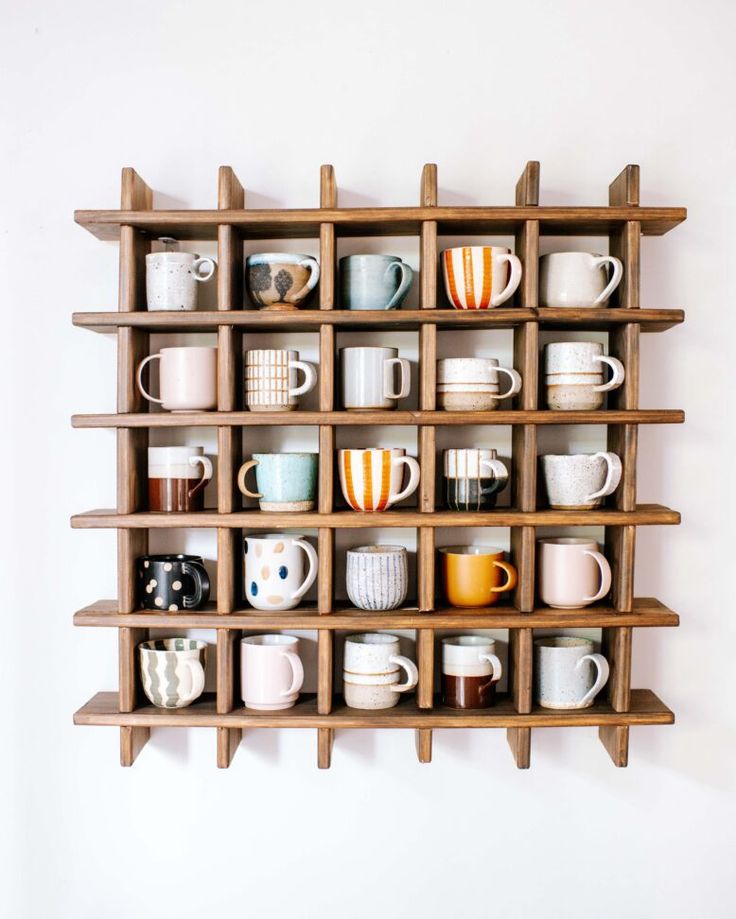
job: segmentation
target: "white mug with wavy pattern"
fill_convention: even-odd
[[[176,709],[188,706],[202,694],[205,682],[204,664],[207,642],[184,638],[169,638],[146,641],[139,645],[140,670],[143,689],[147,697],[155,706],[170,709]]]

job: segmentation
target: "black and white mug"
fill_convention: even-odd
[[[178,554],[142,555],[137,561],[139,599],[141,608],[159,611],[177,612],[183,609],[199,609],[208,601],[210,590],[210,582],[201,557],[192,555]]]

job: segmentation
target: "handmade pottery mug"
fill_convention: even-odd
[[[245,269],[247,290],[254,303],[266,310],[277,311],[297,310],[302,302],[318,283],[320,272],[317,260],[309,256],[286,253],[263,253],[247,256]]]
[[[599,452],[591,454],[554,455],[550,454],[541,456],[540,463],[548,500],[551,508],[580,510],[594,508],[600,506],[604,497],[612,494],[619,485],[622,473],[622,463],[617,454],[609,452]]]
[[[445,288],[448,299],[455,309],[484,309],[495,308],[509,299],[519,286],[522,274],[521,262],[508,248],[492,246],[464,246],[444,250],[441,255]]]
[[[484,636],[472,635],[462,635],[442,639],[442,701],[444,705],[457,709],[481,709],[494,705],[496,684],[502,677],[502,665],[495,653],[495,641]]]
[[[178,709],[188,706],[203,693],[205,682],[206,642],[185,638],[168,638],[146,641],[138,645],[141,679],[144,692],[148,699],[157,707],[169,709]]]
[[[559,710],[583,709],[592,705],[597,695],[605,685],[609,676],[609,664],[604,656],[594,652],[594,644],[589,639],[562,636],[535,639],[534,668],[535,699],[541,707]]]
[[[210,582],[201,556],[181,554],[142,555],[136,562],[138,577],[138,595],[141,608],[159,611],[177,612],[181,610],[192,610],[202,608],[209,598]]]
[[[260,510],[268,512],[301,512],[313,510],[315,503],[319,454],[316,453],[254,453],[253,458],[242,465],[238,473],[237,482],[239,490],[246,496],[258,499]],[[245,481],[247,473],[251,468],[255,469],[257,491],[251,491],[247,486]]]
[[[414,493],[420,481],[420,469],[416,458],[406,455],[403,448],[369,448],[365,449],[339,449],[338,462],[340,482],[343,495],[349,506],[355,511],[384,511]],[[404,465],[409,469],[409,481],[405,488],[401,489]]]
[[[162,348],[158,354],[149,355],[140,362],[137,369],[137,383],[139,391],[147,400],[161,405],[165,409],[173,412],[190,411],[207,411],[217,408],[217,348],[213,347],[190,346]],[[142,383],[142,374],[146,365],[153,360],[160,360],[160,372],[159,377],[161,398],[156,397],[147,392]]]
[[[516,394],[521,390],[522,380],[516,369],[501,367],[498,360],[494,358],[446,358],[437,361],[437,400],[441,408],[452,411],[490,411],[496,409],[500,401]],[[500,373],[510,377],[511,384],[507,391],[501,393],[498,377]]]
[[[407,595],[408,581],[407,550],[402,546],[379,546],[356,547],[347,551],[347,564],[346,579],[347,593],[354,606],[360,609],[382,611],[395,609],[403,603]]]
[[[485,607],[497,604],[500,600],[501,594],[516,587],[518,576],[514,565],[504,560],[504,551],[498,548],[483,546],[449,546],[440,549],[442,579],[446,598],[452,606],[463,608]]]
[[[317,369],[310,363],[298,360],[299,356],[297,350],[275,349],[246,350],[245,357],[245,405],[251,412],[286,411],[294,410],[298,403],[298,396],[311,391],[317,383]],[[297,371],[302,371],[304,375],[303,383],[297,384]]]
[[[241,640],[241,696],[246,708],[258,710],[281,710],[293,707],[297,700],[304,681],[304,670],[299,654],[299,638],[281,633],[246,637]]]
[[[413,269],[396,256],[376,254],[346,256],[340,259],[340,287],[342,308],[357,310],[386,310],[398,308],[406,297],[413,280]]]
[[[495,507],[498,493],[506,487],[508,480],[508,472],[504,464],[497,459],[496,449],[481,449],[477,448],[461,449],[452,449],[444,450],[443,464],[447,507],[459,511],[480,511]]]
[[[343,405],[345,409],[353,411],[388,410],[397,408],[397,400],[409,395],[411,384],[411,374],[409,361],[398,356],[399,352],[397,348],[379,347],[350,347],[340,349],[341,384]],[[397,367],[400,374],[400,382],[397,387],[394,378],[394,372]]]
[[[618,287],[623,275],[623,264],[617,257],[599,255],[583,252],[560,252],[541,256],[539,266],[540,275],[539,286],[540,305],[544,307],[583,308],[604,307],[613,291]],[[611,271],[610,280],[607,269],[610,265]]]
[[[598,543],[594,540],[582,537],[558,537],[538,539],[538,575],[539,593],[543,603],[553,608],[566,609],[582,608],[605,597],[611,586],[611,568],[606,558],[599,550]]]
[[[263,610],[285,611],[296,607],[317,578],[317,551],[302,535],[277,534],[250,535],[244,538],[245,579],[245,598],[252,607]],[[308,573],[304,574],[305,557],[308,565]]]
[[[625,378],[625,368],[617,358],[603,355],[603,344],[597,342],[552,342],[544,347],[544,366],[546,401],[548,408],[555,410],[596,410],[602,407],[605,393],[621,386]],[[612,372],[611,380],[603,383],[603,365],[608,365]]]
[[[185,252],[174,251],[173,247],[177,241],[169,237],[163,237],[158,240],[166,247],[165,251],[146,254],[146,283],[147,307],[148,311],[167,310],[194,311],[197,307],[198,283],[207,281],[213,276],[216,266],[214,259]]]
[[[205,456],[203,447],[173,446],[175,447],[148,447],[148,488],[149,510],[157,512],[177,512],[200,511],[204,509],[204,490],[207,482],[213,477],[213,466],[209,457]]]
[[[343,681],[345,702],[348,707],[366,710],[390,709],[399,702],[399,694],[414,689],[418,681],[418,669],[412,660],[400,654],[399,639],[395,636],[382,633],[368,633],[349,636],[345,641]],[[407,678],[404,683],[400,683],[400,669],[404,669]]]

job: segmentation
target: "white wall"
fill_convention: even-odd
[[[0,908],[10,919],[195,917],[223,911],[265,917],[482,916],[729,917],[734,915],[733,543],[726,523],[733,508],[732,449],[734,154],[734,5],[723,2],[505,2],[239,3],[235,2],[5,3],[0,34],[2,378],[3,595]],[[643,242],[643,306],[687,308],[686,326],[642,339],[642,406],[685,408],[688,425],[641,430],[640,498],[681,509],[683,527],[639,530],[637,595],[658,597],[682,614],[681,629],[635,633],[634,686],[651,686],[678,714],[676,727],[632,729],[630,767],[616,771],[592,729],[533,733],[532,770],[517,772],[502,732],[436,733],[433,765],[418,765],[410,733],[339,733],[331,771],[317,771],[315,732],[249,732],[229,771],[217,771],[212,732],[158,732],[131,770],[119,769],[116,730],[73,728],[72,714],[94,691],[116,686],[115,632],[72,629],[72,611],[115,590],[115,533],[69,531],[70,514],[114,501],[114,438],[108,431],[71,432],[71,412],[114,410],[114,342],[71,327],[71,310],[115,309],[117,250],[73,225],[72,209],[118,207],[120,167],[132,164],[157,192],[160,206],[213,207],[218,165],[231,163],[246,187],[251,207],[316,206],[320,163],[335,164],[342,205],[414,205],[423,162],[438,162],[441,203],[511,204],[517,175],[532,157],[542,161],[542,204],[604,204],[608,183],[628,161],[641,164],[642,204],[688,206],[689,222],[669,235]],[[401,252],[416,260],[415,241],[402,240]]]

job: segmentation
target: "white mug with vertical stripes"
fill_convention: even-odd
[[[275,349],[246,350],[245,359],[245,404],[251,412],[290,411],[296,408],[299,396],[312,390],[317,382],[316,368],[310,363],[298,360],[299,356],[297,350]],[[304,372],[304,382],[297,384],[297,371]]]
[[[381,611],[391,610],[401,606],[406,597],[408,584],[408,575],[407,552],[404,546],[380,545],[376,546],[360,546],[347,551],[347,561],[346,584],[349,598],[356,607],[364,610]]]
[[[414,493],[420,481],[420,469],[416,458],[407,456],[403,448],[369,448],[365,449],[340,449],[338,459],[340,483],[345,500],[353,510],[364,512],[384,511]],[[409,482],[402,491],[403,470],[406,466],[409,471]]]
[[[464,246],[444,250],[441,257],[446,294],[454,309],[469,310],[495,308],[508,300],[518,288],[522,274],[521,261],[508,248],[492,246]]]

